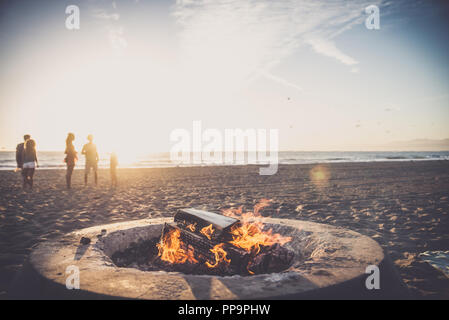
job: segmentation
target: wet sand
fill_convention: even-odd
[[[346,227],[372,237],[385,248],[394,262],[402,279],[415,298],[438,298],[449,299],[449,279],[418,258],[417,254],[429,250],[449,250],[449,161],[420,161],[412,162],[352,163],[309,165],[284,165],[279,167],[278,173],[272,176],[259,176],[257,166],[147,169],[118,169],[119,187],[110,189],[109,170],[99,170],[99,186],[94,188],[92,180],[87,188],[83,186],[83,170],[74,170],[73,190],[65,190],[65,170],[38,170],[35,175],[35,189],[31,192],[24,192],[21,187],[20,174],[9,171],[0,171],[0,299],[7,298],[8,286],[34,246],[38,243],[77,229],[108,223],[153,217],[172,216],[179,208],[192,207],[218,212],[222,209],[242,205],[249,210],[261,198],[272,199],[272,206],[264,209],[263,214],[275,217],[306,220]]]

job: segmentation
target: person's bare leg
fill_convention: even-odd
[[[34,174],[35,169],[30,169],[29,180],[30,191],[31,189],[32,191],[33,186],[33,182]]]
[[[74,166],[70,165],[71,166],[67,166],[66,180],[67,188],[70,189],[71,187],[71,178],[73,171]]]
[[[27,175],[25,170],[27,169],[22,169],[23,184],[23,188],[25,191],[27,184]]]

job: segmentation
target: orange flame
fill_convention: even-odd
[[[254,207],[252,212],[243,213],[243,207],[227,209],[222,211],[224,215],[233,217],[239,219],[241,223],[237,224],[231,228],[230,232],[232,239],[229,243],[248,252],[253,256],[259,254],[263,246],[271,246],[277,243],[283,245],[291,240],[291,237],[285,237],[277,233],[273,233],[271,228],[265,232],[263,223],[260,217],[260,211],[264,208],[270,205],[271,200],[267,199],[261,199]],[[162,242],[157,245],[161,260],[169,262],[173,264],[177,263],[181,264],[187,262],[194,263],[198,263],[194,256],[194,252],[193,247],[189,246],[185,249],[185,245],[180,239],[181,232],[177,229],[172,229],[164,235]],[[214,246],[210,251],[214,254],[215,262],[212,263],[208,261],[204,262],[208,268],[215,268],[223,263],[230,264],[231,259],[227,257],[228,253],[223,249],[225,243],[221,243]],[[211,241],[212,235],[215,231],[212,224],[201,229],[200,232]],[[196,229],[196,223],[185,226],[193,233]],[[252,261],[247,264],[247,271],[251,274],[255,274],[250,269]]]
[[[206,266],[210,268],[214,268],[218,266],[220,263],[225,262],[226,264],[230,264],[231,260],[227,258],[227,253],[223,248],[224,243],[220,243],[220,244],[215,245],[213,249],[210,249],[211,252],[214,253],[215,257],[215,263],[212,264],[207,261],[205,262]]]
[[[168,232],[164,235],[162,243],[157,243],[158,251],[158,256],[160,256],[163,261],[169,262],[173,264],[182,264],[187,261],[191,263],[198,263],[194,256],[194,250],[191,246],[186,250],[181,247],[182,242],[180,239],[180,231],[177,229],[173,229]]]
[[[260,216],[260,210],[270,205],[271,200],[267,199],[261,199],[254,207],[253,212],[242,213],[242,207],[235,209],[228,209],[223,211],[224,215],[240,218],[242,223],[233,227],[231,230],[231,234],[233,239],[230,243],[249,252],[256,254],[260,253],[261,246],[270,246],[278,243],[282,245],[292,240],[291,237],[285,237],[278,234],[273,234],[271,229],[267,231],[263,231],[263,222],[259,221],[250,221],[250,219]]]
[[[271,228],[267,231],[263,231],[263,224],[260,222],[252,222],[248,223],[244,223],[240,226],[236,226],[231,229],[231,232],[233,240],[229,242],[237,247],[241,248],[247,251],[256,254],[260,253],[261,246],[271,246],[277,243],[282,245],[290,241],[291,241],[291,237],[285,237],[278,234],[273,234]]]
[[[211,236],[215,230],[213,228],[211,223],[209,226],[205,227],[200,230],[200,233],[207,237],[210,241],[211,240]]]
[[[186,228],[193,232],[196,230],[196,223],[192,223],[194,224],[190,224],[186,226]]]
[[[243,205],[238,208],[234,208],[226,209],[222,210],[223,215],[224,215],[239,219],[242,221],[246,221],[252,218],[261,216],[260,211],[264,208],[270,206],[270,205],[272,201],[271,199],[261,199],[259,202],[254,205],[253,211],[248,211],[250,212],[243,213]]]
[[[243,209],[243,206],[238,207],[240,208],[234,209],[236,208],[231,208],[222,210],[223,215],[238,219],[241,217]]]
[[[270,204],[272,200],[268,199],[261,199],[254,207],[254,216],[260,216],[260,215],[259,211],[264,208],[268,206],[270,206]]]

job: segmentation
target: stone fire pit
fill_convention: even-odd
[[[388,278],[393,278],[391,267],[386,267],[383,251],[375,241],[354,231],[322,224],[295,220],[265,218],[264,222],[276,232],[294,238],[285,246],[296,254],[290,267],[282,272],[247,276],[219,276],[183,274],[178,272],[154,271],[143,271],[133,268],[122,268],[115,266],[111,258],[114,253],[124,251],[133,243],[160,237],[164,222],[172,222],[173,218],[140,220],[92,227],[73,232],[55,241],[51,241],[40,244],[30,255],[30,267],[39,277],[37,294],[41,297],[85,298],[178,299],[249,299],[334,297],[338,298],[351,297],[360,298],[374,290],[367,290],[365,286],[366,267],[370,265],[381,266],[382,283],[391,286],[394,281],[384,282]],[[67,266],[78,266],[80,273],[80,290],[66,290]],[[89,244],[81,244],[80,239],[84,237],[91,240]]]

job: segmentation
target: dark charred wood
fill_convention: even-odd
[[[235,225],[239,223],[238,219],[233,218],[210,212],[191,208],[187,209],[182,209],[178,211],[174,217],[175,223],[182,229],[199,235],[206,238],[200,231],[204,228],[211,225],[214,231],[211,235],[211,240],[222,242],[229,240],[229,230]],[[189,225],[193,226],[192,229],[188,229]]]
[[[214,254],[210,250],[215,246],[212,242],[194,233],[185,230],[180,228],[175,224],[170,224],[166,223],[164,226],[161,237],[162,242],[165,236],[165,235],[171,231],[178,230],[180,233],[180,239],[184,250],[188,250],[189,245],[193,247],[195,256],[198,259],[203,262],[208,261],[214,261]]]
[[[208,270],[207,274],[220,274],[224,275],[231,274],[238,274],[245,275],[254,273],[258,274],[270,272],[278,272],[288,268],[293,258],[293,253],[287,249],[278,244],[270,246],[262,246],[260,252],[256,254],[234,246],[228,243],[223,243],[223,248],[227,253],[227,258],[231,262],[228,264],[223,262],[214,268],[208,268],[213,270]],[[181,265],[173,266],[169,268],[188,273],[197,273],[199,269],[204,269],[204,265],[207,261],[211,264],[215,264],[215,255],[211,250],[220,243],[214,240],[209,240],[192,232],[182,229],[176,224],[165,224],[160,241],[164,240],[164,235],[173,230],[179,230],[180,234],[180,238],[184,250],[193,249],[195,257],[198,261],[197,265],[186,263]]]
[[[196,258],[202,262],[208,261],[209,263],[214,264],[215,260],[215,255],[211,250],[217,245],[222,243],[214,240],[210,240],[195,233],[179,228],[178,225],[166,223],[164,226],[161,237],[162,242],[165,234],[173,230],[179,230],[180,234],[180,240],[182,241],[184,248],[182,249],[187,250],[189,246],[193,247]],[[229,255],[229,257],[233,263],[238,263],[242,262],[247,255],[249,260],[249,253],[242,249],[233,246],[227,243],[224,243],[223,248]]]
[[[278,244],[275,244],[269,247],[262,247],[261,251],[250,260],[248,266],[248,270],[256,274],[271,272],[279,272],[289,267],[292,261],[294,256],[293,252],[285,248]]]

